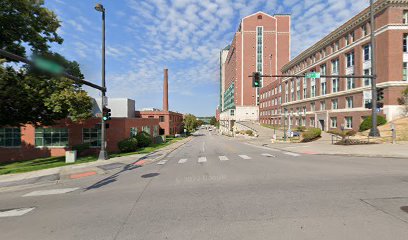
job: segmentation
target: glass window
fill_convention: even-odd
[[[339,80],[338,78],[334,78],[333,80],[332,78],[332,92],[334,93],[339,91]]]
[[[355,87],[355,78],[347,78],[347,90],[354,89]]]
[[[364,86],[371,86],[371,78],[364,78]],[[371,75],[371,68],[369,69],[364,69],[364,75],[366,76]]]
[[[310,126],[313,127],[315,126],[315,119],[316,118],[312,117],[310,119]]]
[[[0,147],[20,147],[21,145],[21,132],[20,128],[0,128]]]
[[[331,100],[332,104],[332,108],[333,110],[338,109],[338,99],[333,99]]]
[[[369,61],[371,58],[371,46],[369,43],[367,46],[366,44],[363,48],[364,61]]]
[[[311,111],[315,111],[315,103],[313,102],[311,103],[310,104]]]
[[[165,116],[159,116],[159,121],[161,122],[165,122]]]
[[[150,126],[143,126],[142,129],[142,131],[150,135],[151,134],[150,131]]]
[[[354,65],[354,52],[349,52],[351,53],[346,54],[346,63],[347,67],[353,67]]]
[[[407,45],[407,41],[408,35],[406,32],[403,36],[403,52],[406,53],[408,52]]]
[[[337,118],[336,117],[332,117],[330,118],[331,122],[331,128],[337,128]]]
[[[353,125],[352,127],[352,117],[346,117],[345,120],[345,128],[348,129],[352,129]]]
[[[403,81],[407,81],[408,77],[407,76],[408,63],[407,62],[403,62]]]
[[[349,108],[353,108],[353,97],[346,97],[346,105],[347,103],[346,107]]]
[[[132,127],[130,129],[130,137],[135,137],[136,136],[138,132],[138,128]]]
[[[51,146],[64,147],[68,145],[68,129],[64,128],[36,128],[35,131],[35,145],[38,146],[42,146],[47,147]]]
[[[408,10],[403,10],[403,20],[402,18],[403,24],[408,24]]]
[[[91,147],[100,147],[101,145],[101,128],[84,128],[83,131],[83,143],[89,143]]]
[[[332,74],[338,74],[339,72],[339,59],[336,59],[332,61]]]
[[[363,37],[367,35],[368,31],[367,33],[367,25],[365,24],[361,27],[362,29],[362,33]]]
[[[325,101],[321,101],[320,104],[320,109],[321,111],[326,110],[326,106]]]

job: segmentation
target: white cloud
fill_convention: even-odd
[[[72,27],[78,31],[83,32],[85,31],[83,25],[71,19],[66,21],[66,22],[72,26]]]

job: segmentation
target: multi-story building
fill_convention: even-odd
[[[282,67],[289,61],[290,53],[290,15],[276,15],[272,16],[262,12],[258,12],[242,19],[238,29],[228,50],[228,53],[225,59],[221,59],[221,64],[224,76],[220,78],[224,83],[221,89],[222,109],[220,116],[220,126],[225,128],[225,131],[232,131],[232,126],[234,121],[238,121],[259,120],[259,111],[260,95],[259,89],[253,88],[251,76],[253,72],[260,72],[264,74],[279,74]],[[265,78],[261,84],[265,86],[270,84],[275,79]]]
[[[371,79],[362,78],[323,78],[317,79],[295,78],[286,77],[280,80],[282,92],[270,91],[277,87],[269,86],[261,91],[261,99],[260,118],[262,123],[274,124],[279,117],[283,120],[285,114],[285,124],[293,126],[317,127],[326,130],[343,128],[357,130],[364,118],[371,115],[371,110],[364,107],[370,102]],[[369,8],[367,8],[296,57],[282,68],[283,75],[303,75],[309,72],[319,72],[323,75],[355,75],[359,76],[371,74],[371,54],[369,12]],[[408,0],[378,0],[375,5],[376,66],[377,70],[377,87],[384,89],[384,106],[378,114],[386,116],[387,120],[396,119],[401,113],[401,106],[397,103],[402,91],[408,86],[407,77],[408,55]],[[281,104],[274,105],[276,98],[281,99]],[[280,108],[277,116],[275,112]]]

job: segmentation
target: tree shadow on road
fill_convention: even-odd
[[[98,189],[102,187],[117,181],[117,177],[124,172],[136,169],[137,168],[141,167],[142,166],[131,164],[129,164],[124,167],[120,171],[115,173],[116,174],[111,175],[108,177],[101,180],[86,188],[85,189],[84,191],[92,190],[94,189]]]

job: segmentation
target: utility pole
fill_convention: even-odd
[[[105,9],[102,4],[97,3],[94,9],[102,13],[102,86],[104,89],[106,84],[105,79]],[[101,149],[99,155],[98,160],[107,160],[108,158],[106,150],[106,129],[103,111],[102,109],[101,126]],[[101,106],[103,110],[106,105],[106,92],[102,90],[102,97]]]
[[[380,135],[379,131],[377,127],[377,96],[376,81],[377,77],[376,72],[376,62],[375,58],[376,56],[375,51],[376,47],[375,38],[375,17],[374,0],[370,0],[370,22],[371,44],[371,71],[372,71],[371,75],[373,76],[372,79],[371,87],[372,93],[372,127],[370,131],[369,135],[373,137],[379,137]]]

